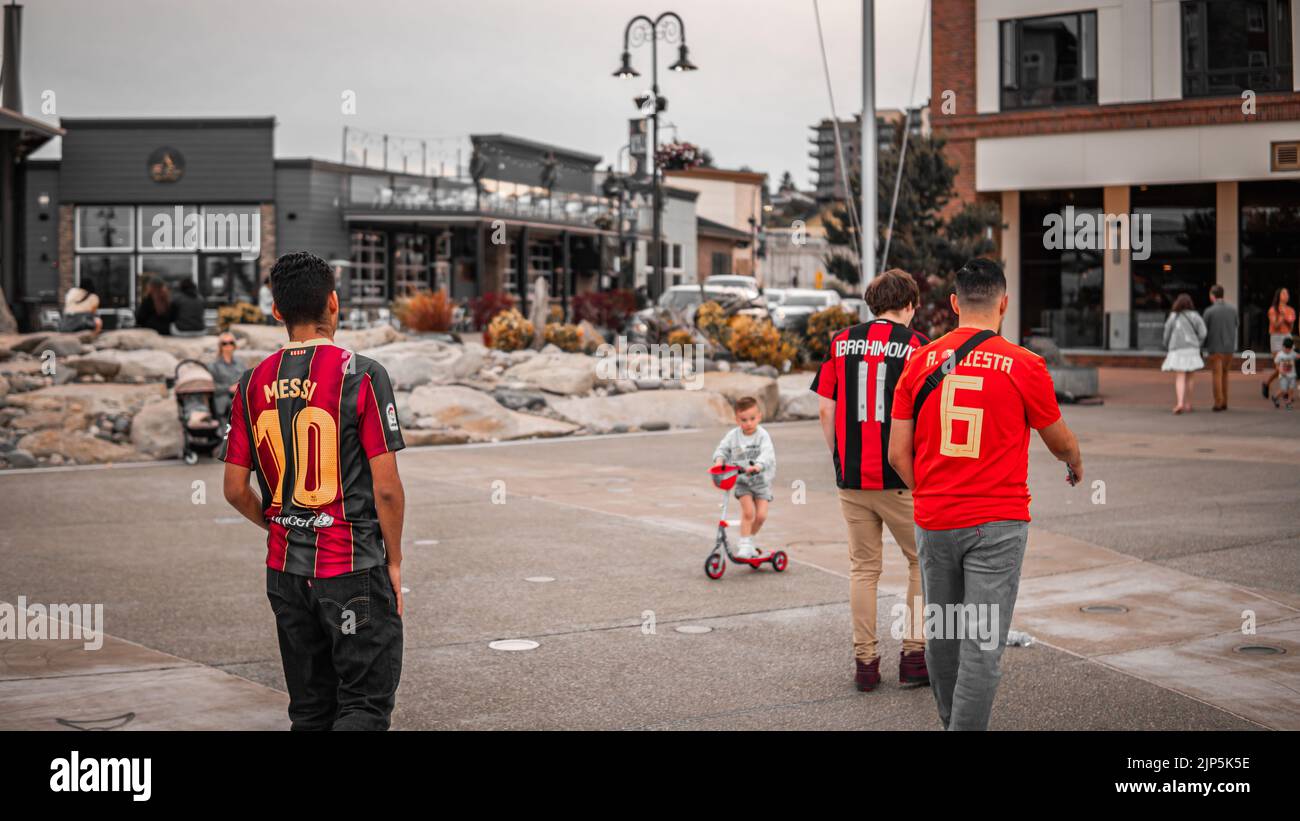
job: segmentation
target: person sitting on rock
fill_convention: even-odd
[[[179,292],[173,300],[173,317],[171,327],[172,335],[187,337],[202,336],[206,331],[206,322],[204,316],[204,303],[198,292],[194,281],[188,278],[181,281],[178,287]]]
[[[82,277],[79,285],[69,289],[65,297],[64,308],[58,331],[65,333],[81,333],[89,330],[95,337],[102,331],[103,321],[96,314],[101,304],[93,281],[90,277]]]

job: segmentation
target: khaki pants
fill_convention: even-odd
[[[1214,407],[1226,408],[1228,401],[1228,376],[1231,369],[1233,355],[1229,353],[1210,353],[1208,357],[1212,375],[1214,402]]]
[[[904,652],[923,651],[925,647],[922,629],[921,576],[915,543],[912,494],[907,490],[863,490],[839,489],[841,509],[848,528],[850,561],[850,601],[853,624],[854,653],[857,659],[867,662],[878,656],[876,627],[878,582],[881,574],[883,546],[882,525],[887,525],[910,565],[906,604],[909,609],[903,647]]]

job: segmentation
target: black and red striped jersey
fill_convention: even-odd
[[[904,488],[905,484],[889,464],[887,455],[893,394],[896,383],[912,353],[930,341],[924,335],[889,319],[877,319],[845,329],[832,338],[829,355],[813,379],[811,389],[821,396],[835,401],[835,463],[837,486],[848,489],[887,489]]]
[[[392,386],[384,368],[374,361],[337,346],[326,338],[289,344],[247,372],[239,380],[232,404],[229,432],[220,459],[254,470],[259,482],[266,520],[269,524],[267,566],[290,574],[326,578],[385,564],[386,554],[375,505],[370,458],[404,448]]]

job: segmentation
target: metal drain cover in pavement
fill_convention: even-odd
[[[682,625],[675,628],[675,632],[693,635],[700,634],[704,634],[712,632],[713,628],[707,626],[697,625]]]
[[[535,641],[524,639],[509,639],[493,641],[488,644],[489,648],[500,651],[526,651],[535,649],[539,647],[539,643]]]
[[[1285,649],[1269,645],[1255,644],[1234,647],[1234,651],[1241,654],[1257,656],[1267,656],[1280,655],[1286,653]]]
[[[531,576],[525,578],[524,581],[535,583],[547,583],[555,581],[555,577],[543,576]]]
[[[1080,608],[1080,611],[1091,614],[1116,614],[1128,612],[1128,608],[1118,605],[1088,605]]]

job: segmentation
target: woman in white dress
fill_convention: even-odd
[[[1162,370],[1175,372],[1176,404],[1172,411],[1175,415],[1192,411],[1191,401],[1194,372],[1203,368],[1204,364],[1200,351],[1207,334],[1207,329],[1203,320],[1196,310],[1189,294],[1183,293],[1177,297],[1164,326],[1163,339],[1168,353],[1162,365]]]

